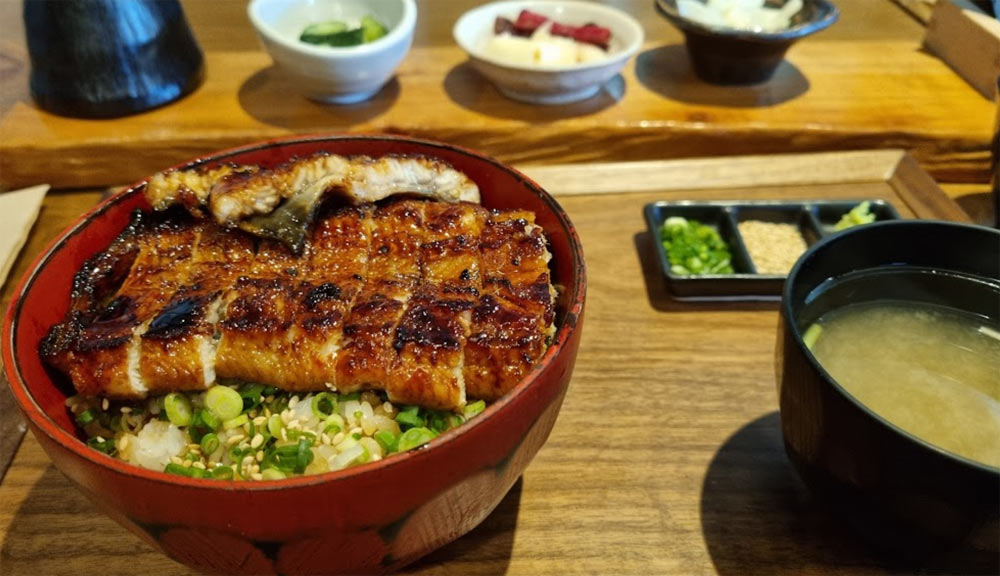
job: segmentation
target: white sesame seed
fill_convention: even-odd
[[[280,431],[280,435],[283,441],[288,441],[287,433],[287,429],[283,427]]]
[[[294,409],[296,407],[300,400],[298,396],[294,395],[289,401],[288,405],[290,409]]]
[[[127,447],[129,444],[130,439],[128,435],[125,435],[121,437],[120,442],[119,451],[124,451]]]
[[[288,428],[293,429],[301,429],[302,425],[300,421],[297,419],[291,419],[287,424]]]
[[[259,416],[253,419],[253,423],[257,426],[261,426],[265,424],[267,422],[267,418],[264,416]]]
[[[241,462],[241,468],[248,468],[254,461],[254,456],[252,455],[246,455]]]
[[[229,437],[226,441],[227,446],[232,446],[238,443],[246,438],[246,436],[241,434],[236,434],[236,435]]]
[[[362,434],[363,432],[362,428],[360,427],[354,427],[348,432],[352,435],[357,434]]]
[[[251,441],[250,446],[255,449],[259,448],[264,442],[264,437],[260,434],[256,434]]]
[[[171,458],[171,462],[178,465],[183,465],[183,461],[180,457],[176,456],[172,456]]]
[[[256,461],[258,462],[262,462],[264,458],[265,455],[263,451],[258,451],[255,456]]]
[[[331,443],[331,439],[327,433],[322,433],[321,436],[321,440],[322,444],[326,445],[330,445]]]
[[[182,464],[185,468],[188,468],[192,466],[192,461],[190,460],[184,460]]]
[[[390,402],[386,401],[387,402],[383,403],[382,407],[384,411],[387,415],[391,415],[393,413],[394,409],[393,405]]]
[[[282,411],[280,416],[283,423],[287,424],[291,420],[293,416],[291,411],[287,409],[283,411]]]
[[[346,436],[343,432],[339,432],[332,438],[331,443],[334,444],[338,444],[343,441]]]
[[[250,476],[253,480],[259,481],[263,480],[262,474],[258,473],[251,473]]]
[[[120,409],[121,413],[126,414],[130,414],[132,411],[131,407],[126,406],[122,406]]]
[[[106,411],[109,409],[110,405],[109,400],[105,397],[102,401],[101,407],[102,411]]]
[[[96,436],[95,438],[97,442],[101,442],[101,443],[105,442],[105,439],[102,437],[104,436]]]
[[[202,469],[206,469],[205,465],[200,461],[194,461],[191,466],[197,468]]]

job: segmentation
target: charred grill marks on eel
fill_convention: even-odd
[[[203,170],[199,174],[169,173],[150,192],[153,206],[183,205],[194,217],[175,211],[159,214],[137,213],[129,227],[105,250],[87,262],[75,278],[71,309],[64,321],[53,327],[40,348],[45,360],[69,376],[80,394],[132,399],[174,391],[204,389],[219,381],[258,382],[291,391],[384,389],[391,401],[442,409],[459,409],[469,399],[496,399],[520,381],[541,357],[553,332],[554,294],[549,273],[546,240],[530,211],[491,211],[451,195],[448,202],[402,199],[374,204],[368,201],[393,186],[352,179],[357,205],[323,209],[296,253],[284,243],[218,225],[222,195],[213,204],[213,194],[227,188],[227,178],[258,179],[269,172],[296,184],[329,180],[302,175],[316,166],[267,170],[236,166]],[[360,173],[418,161],[425,166],[445,166],[426,159],[400,158],[365,159],[318,156],[304,162],[358,164]],[[254,191],[244,193],[252,204],[261,198]],[[406,188],[401,177],[391,176],[398,189]],[[213,219],[204,218],[207,205]]]

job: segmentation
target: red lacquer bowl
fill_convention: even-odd
[[[111,517],[173,558],[200,571],[222,573],[355,573],[392,571],[461,536],[477,525],[495,508],[548,437],[565,395],[580,341],[585,295],[585,269],[579,237],[563,210],[543,189],[520,173],[492,159],[453,146],[399,137],[311,137],[272,141],[223,152],[192,162],[187,166],[231,162],[269,166],[320,151],[348,155],[422,154],[444,159],[478,183],[485,207],[531,209],[551,240],[553,282],[560,287],[554,343],[524,381],[472,421],[442,435],[423,448],[355,468],[321,475],[258,483],[237,483],[180,477],[135,467],[90,449],[78,437],[64,402],[73,387],[42,365],[37,348],[46,331],[66,314],[73,275],[87,258],[106,247],[125,226],[133,209],[149,209],[142,195],[144,180],[101,204],[64,232],[36,262],[20,283],[3,325],[2,348],[5,375],[29,426],[56,466]]]

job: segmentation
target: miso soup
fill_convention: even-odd
[[[848,306],[828,312],[818,320],[821,330],[811,349],[820,363],[843,388],[873,411],[900,428],[940,448],[993,467],[1000,467],[1000,333],[995,322],[967,313],[925,304],[884,301]]]

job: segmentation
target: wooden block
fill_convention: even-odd
[[[924,38],[924,47],[938,56],[988,99],[995,100],[998,95],[998,78],[1000,74],[1000,22],[967,0],[941,0],[936,4]]]

